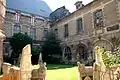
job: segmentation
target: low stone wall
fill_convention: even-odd
[[[105,71],[101,71],[97,68],[98,69],[95,69],[91,66],[84,66],[84,65],[79,63],[78,65],[79,79],[80,80],[120,80],[120,66],[119,65],[113,66],[109,68],[105,68],[107,69]]]
[[[78,68],[79,76],[79,80],[93,80],[93,67],[91,66],[85,66],[82,64],[78,63]]]
[[[20,68],[14,66],[10,66],[12,65],[8,63],[3,63],[2,70],[3,70],[3,74],[0,78],[0,80],[20,80]]]
[[[11,66],[11,64],[7,63],[3,63],[3,68],[2,66],[3,73],[4,74],[0,76],[0,80],[20,80],[21,79],[20,76],[20,68],[15,66]],[[41,70],[40,68],[36,69],[33,69],[31,75],[32,73],[32,78],[29,80],[45,80],[46,78],[46,70],[45,69]]]
[[[40,80],[38,79],[42,80],[45,80],[46,78],[46,71],[42,70],[44,71],[40,71],[40,69],[36,69],[32,70],[32,76],[31,80]]]

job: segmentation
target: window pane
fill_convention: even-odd
[[[14,26],[13,33],[20,33],[21,32],[21,28],[19,24],[15,24]]]
[[[103,27],[103,14],[102,9],[98,10],[94,13],[94,21],[95,27],[100,26],[98,27]]]
[[[31,38],[35,40],[36,38],[36,29],[35,28],[31,28],[30,30],[30,34]]]
[[[83,27],[82,18],[81,18],[77,20],[77,33],[81,32],[82,30],[83,32]]]
[[[64,33],[64,37],[68,37],[69,36],[68,25],[67,23],[66,25],[64,25],[65,32]]]

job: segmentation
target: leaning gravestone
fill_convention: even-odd
[[[25,46],[22,51],[21,59],[20,64],[20,80],[31,80],[32,64],[31,66],[31,48],[30,44],[26,46]]]

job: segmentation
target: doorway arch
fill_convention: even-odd
[[[113,45],[110,41],[103,39],[102,40],[98,40],[93,43],[93,58],[95,58],[95,52],[94,54],[95,51],[94,50],[96,46],[102,47],[103,48],[108,51],[112,51]]]
[[[76,52],[77,54],[76,55],[79,61],[80,60],[86,60],[88,56],[87,52],[87,48],[85,44],[80,43],[80,44],[77,45]]]
[[[66,46],[68,47],[65,47],[64,52],[64,59],[68,61],[72,60],[72,53],[70,47]]]

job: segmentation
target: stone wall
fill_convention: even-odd
[[[20,17],[19,15],[20,19],[19,20],[21,21],[17,22],[16,21],[16,13],[18,12],[12,11],[14,12],[6,11],[6,16],[5,23],[4,27],[5,26],[4,28],[5,34],[7,38],[11,38],[14,32],[13,33],[14,29],[13,31],[14,27],[15,22],[16,23],[19,23],[21,27],[21,32],[25,34],[26,32],[29,36],[30,34],[30,28],[35,28],[36,30],[36,39],[34,40],[42,40],[42,39],[44,35],[44,28],[48,28],[50,24],[48,21],[43,18],[39,19],[41,18],[35,18],[34,24],[31,23],[31,18],[32,20],[31,14],[27,14],[27,15],[20,13],[19,12]]]

